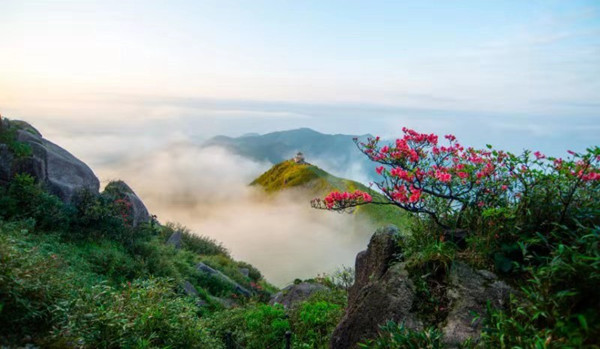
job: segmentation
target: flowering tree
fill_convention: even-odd
[[[547,198],[559,203],[560,222],[564,219],[571,206],[576,205],[580,196],[597,194],[600,181],[600,148],[588,149],[585,154],[569,152],[570,156],[566,159],[547,157],[539,152],[532,153],[527,151],[518,156],[508,152],[493,149],[490,145],[485,149],[464,148],[453,135],[444,135],[444,143],[440,144],[438,135],[420,133],[403,127],[404,136],[391,144],[384,144],[379,137],[371,138],[364,142],[354,139],[358,149],[378,165],[375,170],[382,179],[373,183],[383,195],[385,200],[374,201],[370,194],[359,191],[348,193],[332,192],[323,199],[314,199],[311,203],[315,208],[339,211],[345,211],[354,207],[367,204],[395,205],[407,211],[430,216],[439,225],[445,228],[460,227],[463,213],[470,208],[482,210],[486,208],[502,207],[526,203],[523,199],[542,190]]]

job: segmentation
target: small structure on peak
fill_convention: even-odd
[[[293,159],[295,163],[300,164],[306,164],[304,154],[302,152],[298,152],[296,156]]]

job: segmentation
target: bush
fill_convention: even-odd
[[[39,183],[35,183],[35,179],[31,176],[27,174],[17,174],[10,183],[7,189],[0,188],[0,209],[4,218],[16,220],[32,218],[36,221],[36,226],[41,229],[56,230],[63,230],[68,228],[70,221],[70,213],[67,207],[61,202],[59,198],[46,192]]]
[[[107,285],[97,285],[81,293],[79,298],[69,302],[65,302],[56,309],[56,317],[62,319],[57,325],[57,330],[52,334],[53,345],[73,343],[82,348],[143,348],[176,347],[221,348],[221,343],[210,336],[199,318],[199,310],[193,301],[176,295],[173,291],[174,287],[172,282],[162,279],[136,280],[122,289],[116,289]]]
[[[328,348],[331,334],[337,325],[344,312],[343,305],[333,303],[326,300],[312,299],[301,304],[293,310],[291,316],[292,328],[294,336],[294,347],[301,348]]]
[[[23,142],[17,141],[17,135],[18,125],[14,122],[9,122],[9,128],[2,127],[5,125],[0,125],[0,143],[7,145],[9,150],[18,158],[21,158],[29,156],[32,154],[32,150],[29,144]],[[0,119],[0,123],[2,122]]]
[[[57,302],[68,297],[76,275],[66,265],[63,259],[57,255],[44,250],[42,246],[28,242],[25,237],[33,230],[33,222],[13,223],[0,222],[0,336],[21,338],[25,334],[34,334],[41,335],[48,331],[54,319],[52,310]]]
[[[212,329],[214,336],[218,338],[225,338],[227,333],[231,333],[234,343],[239,347],[250,349],[266,349],[283,348],[285,341],[285,334],[290,328],[290,324],[288,319],[282,306],[280,305],[249,304],[245,307],[236,308],[223,311],[215,314],[208,318],[208,327]]]
[[[380,332],[378,336],[375,340],[369,340],[359,345],[360,348],[381,349],[439,349],[444,348],[442,341],[442,333],[434,327],[429,328],[422,331],[416,331],[406,328],[403,324],[399,324],[391,321],[380,327]]]
[[[134,237],[134,232],[133,228],[127,225],[122,215],[120,204],[112,199],[104,195],[99,195],[83,190],[75,198],[73,204],[75,208],[74,216],[69,234],[74,239],[101,239],[106,238],[131,244]]]

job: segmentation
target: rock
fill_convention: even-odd
[[[235,291],[240,294],[247,297],[251,297],[251,292],[221,272],[212,268],[209,266],[201,262],[196,265],[196,269],[199,271],[220,279],[232,285]]]
[[[240,268],[238,269],[240,273],[246,277],[249,277],[250,272],[249,268]]]
[[[270,304],[272,305],[277,303],[282,305],[286,308],[291,308],[295,304],[304,301],[314,294],[318,292],[328,292],[331,290],[322,284],[305,282],[302,282],[298,284],[293,284],[286,287],[272,297]]]
[[[467,230],[461,229],[450,229],[452,230],[447,230],[443,233],[445,241],[448,241],[453,243],[458,247],[462,249],[466,248],[467,243],[466,240],[469,234]]]
[[[197,297],[199,294],[195,287],[188,281],[186,279],[182,285],[182,287],[186,295],[190,296]]]
[[[182,242],[183,237],[183,233],[180,231],[175,231],[169,238],[166,243],[167,245],[171,245],[172,246],[176,249],[181,249],[183,241]]]
[[[45,184],[50,192],[58,196],[62,200],[67,203],[71,202],[77,192],[84,190],[97,194],[99,190],[99,181],[90,168],[84,163],[62,148],[51,142],[43,138],[40,133],[28,124],[23,122],[20,123],[11,121],[11,126],[18,124],[20,128],[17,132],[17,140],[29,144],[34,152],[28,160],[21,160],[16,166],[16,172],[20,171],[28,173],[33,176],[39,181]]]
[[[142,201],[128,185],[124,182],[119,180],[120,181],[113,181],[108,184],[105,189],[104,192],[117,198],[127,200],[131,205],[131,211],[132,225],[135,227],[142,223],[146,223],[150,220],[150,216],[146,207]]]
[[[373,279],[378,279],[383,276],[388,268],[391,261],[395,258],[395,254],[398,249],[398,244],[400,237],[397,227],[391,225],[378,229],[371,238],[367,250],[361,252],[357,255],[355,263],[355,281],[353,286],[349,290],[349,300],[356,297],[358,292]]]
[[[43,137],[41,133],[35,128],[30,124],[24,121],[18,120],[12,120],[9,122],[11,126],[30,133],[37,137],[41,138]]]
[[[367,250],[359,253],[356,258],[355,275],[355,282],[349,291],[348,305],[345,313],[332,335],[331,348],[336,349],[356,348],[357,343],[376,336],[380,326],[390,320],[405,324],[406,327],[417,330],[423,327],[416,314],[411,312],[415,298],[415,288],[409,276],[402,263],[392,263],[398,250],[398,244],[400,236],[396,227],[388,226],[377,231],[372,237]]]
[[[367,250],[359,253],[356,259],[356,281],[349,291],[348,305],[345,313],[332,335],[331,348],[336,349],[356,348],[357,343],[376,337],[380,325],[390,320],[404,324],[407,328],[418,331],[424,327],[421,320],[423,314],[418,314],[413,306],[415,299],[415,289],[404,263],[394,263],[400,236],[395,228],[388,227],[378,230],[372,237]],[[484,270],[476,270],[461,262],[455,261],[447,277],[446,296],[449,301],[448,306],[449,312],[445,320],[433,325],[441,329],[444,335],[444,342],[447,347],[457,347],[470,337],[476,342],[480,335],[482,327],[481,320],[473,322],[475,314],[479,314],[481,319],[485,317],[486,307],[488,300],[494,308],[503,308],[507,303],[510,295],[513,291],[506,283],[498,280],[495,274]]]
[[[210,298],[211,300],[221,304],[223,307],[228,309],[233,307],[237,304],[234,300],[225,298],[210,296]]]
[[[12,169],[14,158],[12,153],[6,144],[0,144],[0,184],[5,184],[9,182],[12,178]]]
[[[17,158],[13,163],[12,175],[13,177],[17,174],[24,173],[31,175],[36,181],[48,184],[45,178],[48,178],[47,163],[47,152],[43,145],[36,143],[29,143],[32,151],[32,156],[21,158]]]
[[[450,301],[449,306],[450,311],[447,318],[446,323],[442,330],[444,335],[444,342],[449,347],[457,347],[469,337],[476,343],[480,334],[488,300],[493,308],[504,308],[508,303],[510,294],[515,291],[503,281],[498,280],[495,274],[484,270],[477,271],[462,262],[454,262],[449,277],[449,286],[447,294]],[[480,316],[478,320],[473,322],[476,315]]]
[[[199,297],[199,294],[197,290],[190,282],[186,280],[181,286],[183,289],[185,294],[191,297],[196,298],[195,302],[198,307],[203,307],[209,305],[206,301]]]

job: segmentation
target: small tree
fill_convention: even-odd
[[[354,139],[358,149],[378,165],[375,170],[382,179],[373,183],[385,197],[385,201],[373,201],[369,194],[358,191],[351,193],[332,192],[323,199],[314,199],[311,203],[314,208],[343,211],[365,204],[394,205],[407,211],[428,216],[442,228],[461,228],[464,215],[470,208],[481,211],[485,209],[520,205],[521,210],[527,210],[528,198],[540,190],[559,215],[558,222],[564,222],[570,207],[580,201],[587,201],[583,196],[597,194],[600,181],[600,171],[598,167],[600,160],[600,148],[589,149],[583,155],[571,151],[568,159],[547,157],[539,152],[526,151],[519,155],[494,149],[488,145],[486,149],[464,148],[453,135],[445,135],[446,144],[440,144],[436,134],[423,134],[403,127],[404,136],[391,144],[382,144],[380,137],[370,138],[365,142]]]

